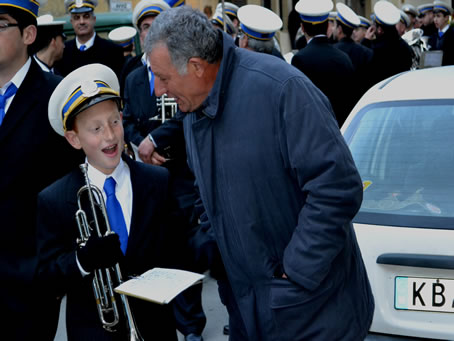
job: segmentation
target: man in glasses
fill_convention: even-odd
[[[68,161],[74,158],[74,162],[80,163],[80,159],[74,156],[63,139],[52,130],[47,117],[47,104],[53,90],[59,81],[58,77],[43,71],[29,54],[29,49],[36,39],[37,31],[37,16],[39,5],[35,0],[0,0],[0,153],[2,157],[0,164],[0,215],[2,220],[0,227],[2,236],[0,246],[0,304],[3,314],[2,323],[2,340],[53,340],[58,322],[59,300],[50,300],[45,286],[41,286],[35,279],[37,257],[35,232],[37,196],[39,192],[68,171],[71,167]]]

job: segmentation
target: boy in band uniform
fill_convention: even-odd
[[[122,271],[123,280],[138,275],[154,267],[168,267],[174,265],[172,258],[178,253],[173,251],[178,243],[175,238],[181,234],[171,230],[175,221],[169,211],[171,200],[169,175],[166,169],[137,162],[123,156],[124,141],[118,79],[110,68],[100,64],[90,64],[75,70],[64,79],[54,91],[49,102],[49,119],[54,130],[61,135],[76,149],[82,149],[86,156],[89,181],[103,192],[108,218],[114,234],[98,237],[94,231],[84,246],[78,246],[76,240],[79,236],[75,215],[78,208],[77,201],[78,190],[86,184],[81,169],[76,169],[41,192],[38,199],[38,215],[37,232],[39,255],[38,275],[40,279],[55,296],[67,295],[67,313],[66,320],[68,340],[125,340],[125,317],[120,313],[120,325],[115,333],[104,330],[98,315],[92,288],[93,271],[119,264]],[[130,305],[140,333],[145,340],[177,340],[171,305],[163,306],[129,297]],[[82,196],[82,206],[88,215],[90,210],[87,198]],[[121,300],[117,298],[117,303],[123,312]],[[172,247],[169,242],[169,233],[172,233]]]

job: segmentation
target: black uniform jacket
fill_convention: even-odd
[[[138,146],[143,139],[154,129],[161,125],[161,118],[157,117],[158,111],[155,93],[151,94],[148,72],[147,66],[141,66],[129,74],[126,79],[124,95],[124,101],[123,120],[126,142],[132,142]]]
[[[413,52],[409,45],[398,35],[397,31],[391,32],[391,34],[380,37],[371,42],[371,47],[374,53],[371,63],[370,74],[369,73],[370,86],[375,84],[384,79],[402,72],[410,70],[412,64]]]
[[[0,129],[0,153],[2,157],[0,164],[0,213],[1,219],[0,228],[1,232],[0,261],[0,305],[4,313],[2,321],[3,333],[11,332],[14,336],[1,335],[6,340],[21,340],[32,339],[35,334],[34,323],[39,324],[42,336],[49,325],[53,324],[52,317],[48,314],[44,322],[39,319],[42,315],[34,313],[35,309],[46,315],[45,309],[52,304],[47,299],[47,306],[41,306],[38,302],[40,295],[33,279],[37,262],[35,232],[36,202],[38,193],[47,186],[68,172],[78,161],[73,150],[63,137],[54,132],[49,123],[47,107],[50,96],[61,78],[42,70],[32,57],[30,69],[12,101]]]
[[[142,61],[142,55],[137,55],[133,57],[126,60],[123,66],[120,77],[119,81],[120,83],[120,89],[121,97],[124,97],[124,90],[127,76],[133,71],[139,67],[144,65]]]
[[[356,97],[350,94],[357,93],[356,86],[354,79],[354,67],[348,55],[336,48],[328,42],[328,38],[325,36],[314,38],[292,58],[292,64],[300,70],[327,96],[330,101],[340,127],[354,106]]]
[[[347,54],[350,58],[354,67],[356,74],[356,78],[358,86],[359,93],[358,94],[358,99],[367,89],[366,85],[371,59],[372,61],[373,51],[369,48],[355,42],[350,38],[344,38],[334,45],[334,46]]]
[[[442,65],[454,65],[454,26],[451,26],[440,38],[437,32],[430,37],[429,42],[430,47],[431,45],[431,50],[442,50],[443,54]]]
[[[81,171],[77,169],[53,184],[40,193],[38,202],[39,210],[37,230],[39,247],[39,277],[43,284],[57,296],[67,295],[67,330],[71,340],[86,340],[89,336],[97,340],[111,340],[112,334],[103,331],[97,313],[92,287],[92,275],[82,276],[76,262],[76,240],[79,234],[75,219],[75,214],[78,208],[76,199],[79,188],[85,185]],[[133,196],[132,215],[127,250],[124,258],[120,263],[123,279],[141,274],[154,267],[172,267],[176,265],[175,257],[180,256],[179,251],[181,236],[176,215],[170,213],[173,207],[169,175],[166,169],[137,162],[124,158],[130,168]],[[176,340],[176,333],[171,305],[159,305],[144,301],[130,298],[130,304],[140,332],[145,340]]]
[[[110,41],[102,38],[98,35],[96,35],[93,46],[84,51],[80,51],[77,47],[75,39],[70,40],[65,43],[65,47],[63,57],[61,60],[56,63],[55,67],[63,77],[65,76],[75,69],[88,64],[97,63],[103,64],[111,68],[116,74],[118,78],[120,77],[124,62],[123,51],[121,47]]]

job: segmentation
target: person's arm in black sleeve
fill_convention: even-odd
[[[126,79],[124,94],[123,122],[125,140],[127,143],[131,142],[138,146],[142,142],[143,138],[140,133],[137,125],[137,121],[136,116],[134,112],[132,103],[130,102],[134,100],[134,87],[132,83],[133,78],[129,75]]]

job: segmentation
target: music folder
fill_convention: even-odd
[[[138,276],[124,282],[114,289],[115,292],[160,304],[167,304],[176,296],[191,286],[202,282],[205,276],[202,274],[178,269],[154,268]]]

